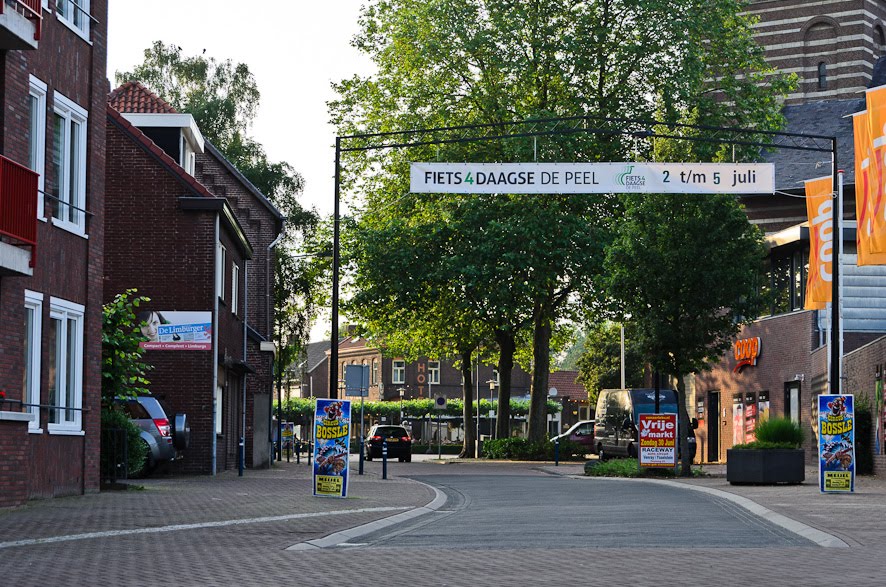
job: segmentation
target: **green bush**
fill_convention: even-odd
[[[786,448],[798,448],[802,447],[804,436],[803,430],[798,423],[794,422],[787,418],[775,418],[758,422],[756,429],[756,440],[763,443],[771,443],[781,445],[790,445]],[[767,448],[765,445],[757,448]],[[783,448],[781,446],[768,448]]]
[[[737,444],[732,447],[733,450],[753,450],[790,449],[794,449],[798,447],[795,444],[790,442],[773,442],[758,440],[747,443]]]
[[[620,458],[604,461],[588,461],[585,467],[585,475],[589,476],[606,477],[624,477],[628,478],[647,477],[666,477],[671,478],[675,476],[675,469],[670,467],[666,468],[645,468],[639,471],[638,460],[635,458]],[[704,474],[700,468],[692,468],[692,476],[703,476]]]
[[[555,443],[548,440],[540,443],[534,443],[524,438],[513,437],[504,439],[492,439],[484,441],[482,450],[487,459],[509,460],[553,461],[554,457]],[[585,452],[585,448],[577,443],[568,440],[560,442],[559,453],[559,460],[570,460],[581,458]]]
[[[128,465],[127,476],[132,477],[143,472],[147,459],[147,447],[140,437],[140,429],[128,417],[125,413],[113,408],[104,408],[101,413],[101,426],[103,432],[101,436],[101,451],[100,464],[103,479],[113,477],[113,470],[117,464],[113,462],[114,448],[111,444],[116,437],[104,432],[115,429],[126,430]],[[123,478],[122,472],[118,472],[117,477]]]

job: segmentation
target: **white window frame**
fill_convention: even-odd
[[[405,384],[405,360],[392,360],[392,384]]]
[[[238,312],[239,294],[239,267],[236,263],[232,263],[232,284],[231,299],[232,313],[236,315],[240,313]]]
[[[374,385],[378,384],[378,359],[373,357],[372,361],[371,384]]]
[[[498,386],[500,385],[500,376],[498,370],[494,368],[493,370],[493,374],[492,379],[493,380],[495,385]]]
[[[219,242],[217,245],[217,255],[216,278],[216,288],[219,297],[223,302],[225,299],[225,291],[226,283],[225,279],[226,267],[226,249],[224,245]]]
[[[215,420],[215,435],[222,435],[223,431],[222,421],[223,413],[223,407],[224,391],[221,386],[217,386],[215,396],[215,404],[214,408]]]
[[[27,404],[40,404],[41,379],[42,335],[42,320],[43,294],[25,289],[24,295],[26,312],[32,310],[33,316],[29,330],[26,334],[25,341],[31,343],[25,345],[25,359],[24,368],[26,378],[23,382],[23,402]],[[40,426],[40,409],[36,406],[27,406],[25,411],[33,416],[28,427],[30,433],[42,433]]]
[[[180,157],[179,164],[189,175],[194,176],[195,174],[195,169],[196,157],[195,152],[187,138],[185,132],[181,130],[180,135]]]
[[[54,0],[55,10],[59,20],[69,28],[88,42],[90,33],[90,0]]]
[[[428,361],[428,384],[440,385],[440,361]]]
[[[46,139],[47,85],[41,80],[29,74],[29,108],[31,98],[36,100],[35,112],[29,114],[29,161],[32,165],[31,169],[38,174],[38,189],[37,218],[45,222],[44,209],[45,169]]]
[[[86,214],[86,179],[87,171],[86,160],[88,112],[77,104],[58,92],[53,93],[53,113],[63,119],[64,129],[62,140],[62,160],[59,168],[54,170],[58,184],[59,191],[57,209],[62,218],[53,217],[53,224],[71,232],[85,236]],[[80,129],[76,147],[77,158],[73,161],[71,134],[71,128],[74,123],[78,124]],[[76,185],[71,185],[71,172],[69,168],[71,164],[77,167]],[[55,131],[53,126],[53,151],[55,148],[54,140]],[[67,214],[74,219],[69,220]]]
[[[50,301],[50,320],[60,320],[61,329],[56,335],[56,349],[50,349],[50,353],[56,353],[60,344],[67,344],[69,321],[74,321],[73,348],[66,349],[72,357],[70,361],[74,374],[68,374],[68,361],[62,360],[67,357],[55,356],[56,381],[48,383],[52,386],[56,386],[56,403],[50,411],[50,422],[46,425],[50,434],[69,434],[82,435],[82,419],[83,385],[83,351],[85,306],[51,296]],[[73,405],[67,404],[68,382],[73,384]],[[70,419],[66,419],[67,408],[71,408]],[[55,405],[62,409],[54,409]],[[51,422],[56,418],[59,422]],[[59,382],[64,382],[64,388]]]

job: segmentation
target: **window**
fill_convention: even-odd
[[[50,298],[50,321],[48,330],[49,360],[49,404],[54,408],[49,411],[49,432],[81,432],[82,382],[83,340],[83,326],[84,306],[56,298]]]
[[[221,300],[225,300],[225,290],[226,282],[225,284],[226,261],[226,248],[221,243],[217,243],[217,248],[216,284],[216,289]]]
[[[808,251],[799,250],[792,253],[774,253],[768,261],[767,273],[768,277],[767,282],[768,291],[772,296],[771,314],[776,315],[804,309],[805,287],[808,262]]]
[[[394,360],[392,363],[392,384],[401,384],[405,383],[405,361],[401,360]]]
[[[215,425],[215,432],[218,436],[222,434],[223,399],[224,395],[222,386],[217,386],[215,397],[214,415]]]
[[[378,360],[373,358],[372,363],[371,384],[375,385],[378,384]]]
[[[440,365],[439,361],[428,361],[428,384],[440,384]]]
[[[53,215],[57,225],[80,234],[85,234],[86,174],[86,130],[87,112],[57,92],[54,95],[54,110],[52,128],[52,163],[47,190],[53,199]]]
[[[499,373],[497,369],[493,369],[493,376],[492,378],[496,386],[500,385],[500,380]]]
[[[239,266],[236,264],[232,264],[232,292],[231,299],[232,313],[238,314],[239,290]]]
[[[818,89],[823,90],[827,89],[827,78],[826,65],[823,61],[818,64]]]
[[[40,379],[43,294],[25,290],[24,346],[23,393],[23,402],[27,404],[40,404]],[[39,408],[35,406],[27,406],[26,411],[34,416],[29,425],[29,430],[40,431]]]
[[[56,12],[60,20],[79,34],[88,40],[90,19],[89,16],[90,0],[55,0]]]
[[[30,76],[29,81],[29,133],[28,138],[29,158],[28,165],[31,169],[39,174],[38,181],[38,192],[37,215],[42,220],[44,216],[44,191],[46,123],[46,103],[47,85],[34,76]]]
[[[180,155],[180,159],[179,164],[189,175],[194,176],[195,170],[196,156],[194,151],[187,139],[184,132],[180,132],[180,147],[179,151]]]

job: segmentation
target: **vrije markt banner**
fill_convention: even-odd
[[[314,418],[314,439],[313,496],[347,497],[350,444],[351,402],[347,400],[317,399]]]
[[[821,491],[845,493],[854,492],[855,465],[854,395],[850,394],[843,395],[819,395],[818,402],[819,477]]]
[[[640,414],[638,418],[639,428],[639,467],[675,467],[677,459],[677,432],[678,428],[677,415],[672,413],[647,414]]]

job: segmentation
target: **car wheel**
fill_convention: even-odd
[[[407,462],[411,462],[411,452],[404,457],[404,461]]]

